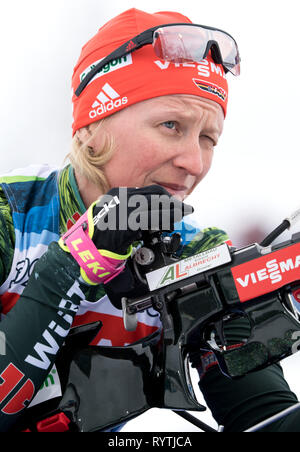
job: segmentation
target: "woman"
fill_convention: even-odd
[[[189,19],[179,13],[169,12],[150,14],[132,8],[111,20],[84,46],[73,74],[73,142],[69,165],[59,172],[45,166],[19,170],[1,178],[0,205],[1,238],[0,253],[1,300],[3,317],[0,327],[3,338],[0,373],[3,382],[0,386],[0,426],[3,431],[10,429],[24,414],[28,405],[53,367],[57,354],[71,327],[100,319],[104,325],[92,344],[123,346],[148,335],[159,328],[160,322],[156,311],[141,314],[136,332],[128,332],[124,329],[120,305],[106,296],[106,284],[123,273],[134,243],[141,239],[141,230],[150,229],[153,220],[159,230],[179,229],[183,237],[180,255],[185,257],[229,240],[224,232],[214,228],[203,230],[191,228],[183,217],[193,210],[183,202],[210,170],[214,149],[222,132],[227,106],[227,85],[225,72],[239,73],[239,56],[235,41],[227,33],[192,25]],[[221,375],[211,354],[208,365],[200,356],[195,359],[201,378],[200,387],[217,421],[230,431],[243,429],[295,403],[296,399],[284,381],[280,367],[275,366],[232,383]],[[132,199],[138,195],[145,201],[138,227],[131,227],[134,215]],[[171,201],[166,206],[152,202],[154,195]],[[34,400],[31,404],[41,402],[40,392]],[[177,30],[169,24],[185,24]],[[143,32],[156,26],[155,33]],[[41,401],[50,399],[46,392]],[[58,390],[52,397],[61,395]]]

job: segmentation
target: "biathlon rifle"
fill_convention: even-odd
[[[248,373],[268,366],[296,352],[300,343],[300,324],[297,306],[300,302],[300,233],[294,234],[289,241],[272,245],[275,239],[299,219],[300,210],[289,217],[260,244],[256,243],[238,250],[225,244],[181,260],[176,259],[174,253],[180,242],[178,234],[166,238],[160,233],[145,234],[143,247],[137,250],[134,259],[134,269],[137,278],[149,287],[148,293],[142,297],[122,299],[124,324],[126,329],[132,330],[136,329],[138,313],[151,307],[159,312],[162,320],[164,339],[171,349],[172,360],[168,360],[168,346],[166,348],[166,363],[173,361],[177,368],[173,367],[166,370],[167,374],[175,373],[185,368],[184,361],[189,354],[198,353],[213,352],[223,373],[231,378],[240,377]],[[230,329],[238,320],[242,328],[243,334],[232,342],[229,333]]]

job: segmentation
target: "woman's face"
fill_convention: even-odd
[[[215,102],[191,95],[170,95],[143,101],[126,108],[108,118],[105,128],[114,137],[115,149],[112,157],[103,169],[110,187],[141,187],[156,184],[163,186],[168,192],[182,200],[191,193],[200,181],[205,177],[211,166],[214,149],[222,132],[224,119],[224,115],[220,106]],[[102,142],[101,136],[96,135],[91,144],[96,149]]]

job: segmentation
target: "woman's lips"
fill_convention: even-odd
[[[188,188],[186,186],[177,184],[160,182],[157,182],[157,184],[161,186],[167,190],[171,195],[179,197],[182,199],[185,197],[188,192]]]

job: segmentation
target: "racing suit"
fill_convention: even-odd
[[[91,287],[79,283],[79,266],[71,256],[58,249],[57,241],[78,219],[86,210],[79,193],[71,165],[58,172],[46,166],[28,168],[3,176],[0,180],[0,284],[1,316],[0,331],[3,345],[0,349],[0,430],[5,431],[14,425],[26,407],[61,395],[59,388],[50,394],[39,391],[48,375],[55,372],[55,357],[71,327],[99,320],[104,325],[93,340],[92,345],[123,346],[134,342],[156,331],[160,326],[159,316],[155,311],[149,310],[139,314],[136,332],[129,332],[124,329],[121,311],[110,303],[103,286]],[[194,365],[198,368],[201,377],[200,386],[209,407],[218,423],[224,425],[226,431],[240,431],[298,402],[284,379],[280,365],[276,365],[233,382],[221,375],[212,354],[208,357],[195,359]],[[213,228],[202,230],[182,224],[178,226],[184,240],[179,253],[181,257],[186,257],[220,244],[229,239],[223,231]],[[270,427],[278,431],[300,430],[300,415],[294,414],[286,418],[282,427],[277,423]],[[241,325],[236,325],[236,331],[232,328],[232,337],[240,331]],[[38,271],[35,265],[39,260]],[[74,282],[77,273],[78,279]]]

